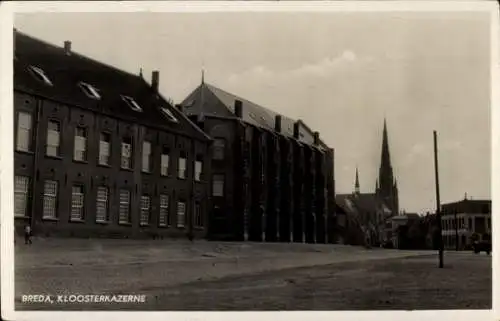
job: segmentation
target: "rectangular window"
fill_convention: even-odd
[[[199,181],[201,180],[202,172],[203,163],[201,159],[202,158],[197,158],[197,160],[195,162],[195,175],[194,179],[197,181]]]
[[[168,176],[169,172],[169,161],[170,163],[169,154],[169,149],[165,147],[164,147],[162,151],[161,160],[161,175],[164,176]]]
[[[102,165],[109,165],[110,163],[111,145],[111,135],[108,133],[104,133],[104,132],[100,134],[99,153],[99,164]]]
[[[96,221],[99,222],[107,222],[109,219],[109,190],[107,187],[103,186],[99,186],[97,189],[96,211]]]
[[[216,138],[213,143],[213,159],[218,160],[223,160],[225,157],[225,139],[220,138]]]
[[[24,217],[28,216],[27,209],[29,193],[29,187],[30,181],[29,177],[21,176],[15,176],[14,188],[15,202],[15,216],[20,217]]]
[[[200,228],[204,226],[203,221],[202,210],[201,203],[199,202],[195,202],[194,207],[194,226]]]
[[[119,223],[121,224],[125,224],[130,223],[130,192],[127,190],[122,189],[119,193]]]
[[[141,197],[141,208],[140,225],[149,225],[151,206],[151,200],[149,196],[145,195],[144,195],[142,196]]]
[[[46,155],[49,156],[53,156],[58,157],[60,154],[60,123],[56,121],[49,121],[48,123],[47,136]]]
[[[87,129],[82,127],[78,127],[75,129],[74,146],[74,160],[79,161],[86,161],[87,157]]]
[[[74,185],[72,188],[71,214],[70,219],[73,221],[79,221],[84,219],[84,187],[80,185]]]
[[[132,146],[132,140],[130,137],[126,137],[122,139],[121,150],[121,168],[126,169],[131,169],[132,167],[132,157],[133,153]]]
[[[212,195],[215,196],[220,197],[224,196],[224,175],[220,174],[217,174],[213,176],[213,188]]]
[[[32,142],[32,114],[24,112],[20,112],[18,113],[17,136],[16,149],[19,151],[30,151]]]
[[[159,222],[159,226],[169,226],[171,225],[169,213],[169,196],[165,194],[161,194],[160,197],[160,209]]]
[[[57,218],[58,188],[58,181],[47,180],[44,184],[44,188],[43,211],[43,218],[53,219]]]
[[[178,178],[185,179],[187,175],[186,174],[186,158],[182,156],[178,158]]]
[[[179,228],[183,228],[185,225],[185,217],[186,207],[186,203],[182,201],[178,201],[177,206],[177,227]]]
[[[151,170],[151,143],[146,141],[143,142],[142,159],[142,171],[145,172],[150,172]]]

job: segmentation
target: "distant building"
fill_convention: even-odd
[[[360,233],[364,234],[364,243],[368,243],[372,245],[385,241],[386,235],[386,222],[388,218],[399,214],[399,202],[397,182],[394,177],[390,157],[387,128],[385,119],[384,121],[381,160],[379,171],[379,175],[374,193],[360,193],[360,186],[358,169],[356,167],[354,190],[351,194],[338,194],[336,197],[337,204],[344,209],[347,214],[350,228],[351,239],[353,238],[359,242],[360,236],[354,238],[353,234],[355,229]]]
[[[414,213],[404,213],[404,214],[391,217],[386,222],[386,235],[385,239],[393,244],[394,248],[400,248],[405,245],[403,240],[401,238],[403,233],[401,233],[404,228],[406,234],[412,224],[417,223],[422,219],[418,214]]]
[[[474,200],[465,198],[462,200],[441,205],[442,234],[444,247],[448,249],[455,249],[458,242],[458,249],[464,249],[471,245],[474,240],[482,241],[491,240],[492,227],[491,222],[491,200]]]
[[[204,237],[207,225],[208,195],[210,191],[210,138],[182,113],[168,103],[158,91],[159,73],[154,71],[150,85],[141,76],[128,73],[81,55],[71,50],[71,42],[65,42],[63,48],[52,45],[15,31],[14,70],[14,159],[15,227],[19,232],[25,224],[31,224],[35,235],[51,235],[125,237],[185,236]]]
[[[204,82],[203,75],[201,84],[187,96],[179,107],[209,135],[213,138],[212,181],[212,207],[210,211],[209,237],[213,239],[242,240],[276,242],[298,242],[317,243],[334,242],[333,230],[334,226],[334,189],[333,150],[320,139],[318,132],[314,132],[300,120],[294,120]]]

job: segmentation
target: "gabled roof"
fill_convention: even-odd
[[[347,213],[368,212],[373,212],[381,210],[387,210],[388,208],[384,202],[378,198],[376,194],[366,193],[362,193],[356,194],[353,193],[349,194],[336,194],[336,201]]]
[[[208,140],[209,138],[202,130],[197,127],[181,112],[170,104],[151,88],[141,76],[132,74],[79,54],[73,51],[69,53],[63,48],[45,42],[14,30],[15,44],[14,75],[14,89],[35,95],[61,103],[86,109],[109,115],[115,118],[168,130],[200,140]],[[101,99],[93,99],[86,95],[80,86],[81,82],[89,84],[97,89]],[[53,85],[47,84],[34,77],[33,73],[29,70],[30,66],[40,68]],[[134,111],[124,100],[121,96],[130,96],[143,111]],[[165,108],[169,110],[178,121],[171,121],[160,109]]]
[[[206,82],[202,82],[196,89],[187,96],[181,104],[185,113],[189,116],[197,115],[227,117],[235,117],[234,103],[237,99],[242,102],[242,121],[270,131],[275,132],[275,117],[278,113],[236,95],[223,90]],[[303,121],[299,120],[299,142],[310,145],[314,145],[314,133]],[[293,128],[295,121],[294,119],[281,115],[281,134],[293,139]],[[328,148],[328,146],[321,141],[321,148]]]

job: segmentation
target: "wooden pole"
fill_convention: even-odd
[[[437,136],[437,132],[435,131],[433,132],[434,142],[434,155],[435,175],[436,197],[436,216],[439,236],[438,240],[439,256],[439,268],[443,268],[443,251],[442,228],[441,216],[440,201],[439,180],[438,167],[438,157]]]

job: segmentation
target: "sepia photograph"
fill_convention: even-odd
[[[12,54],[12,150],[5,150],[13,156],[10,197],[12,222],[13,279],[13,308],[18,311],[354,311],[492,310],[492,103],[492,37],[492,6],[470,6],[471,10],[434,10],[431,4],[428,10],[277,10],[189,11],[15,12],[13,17]]]

